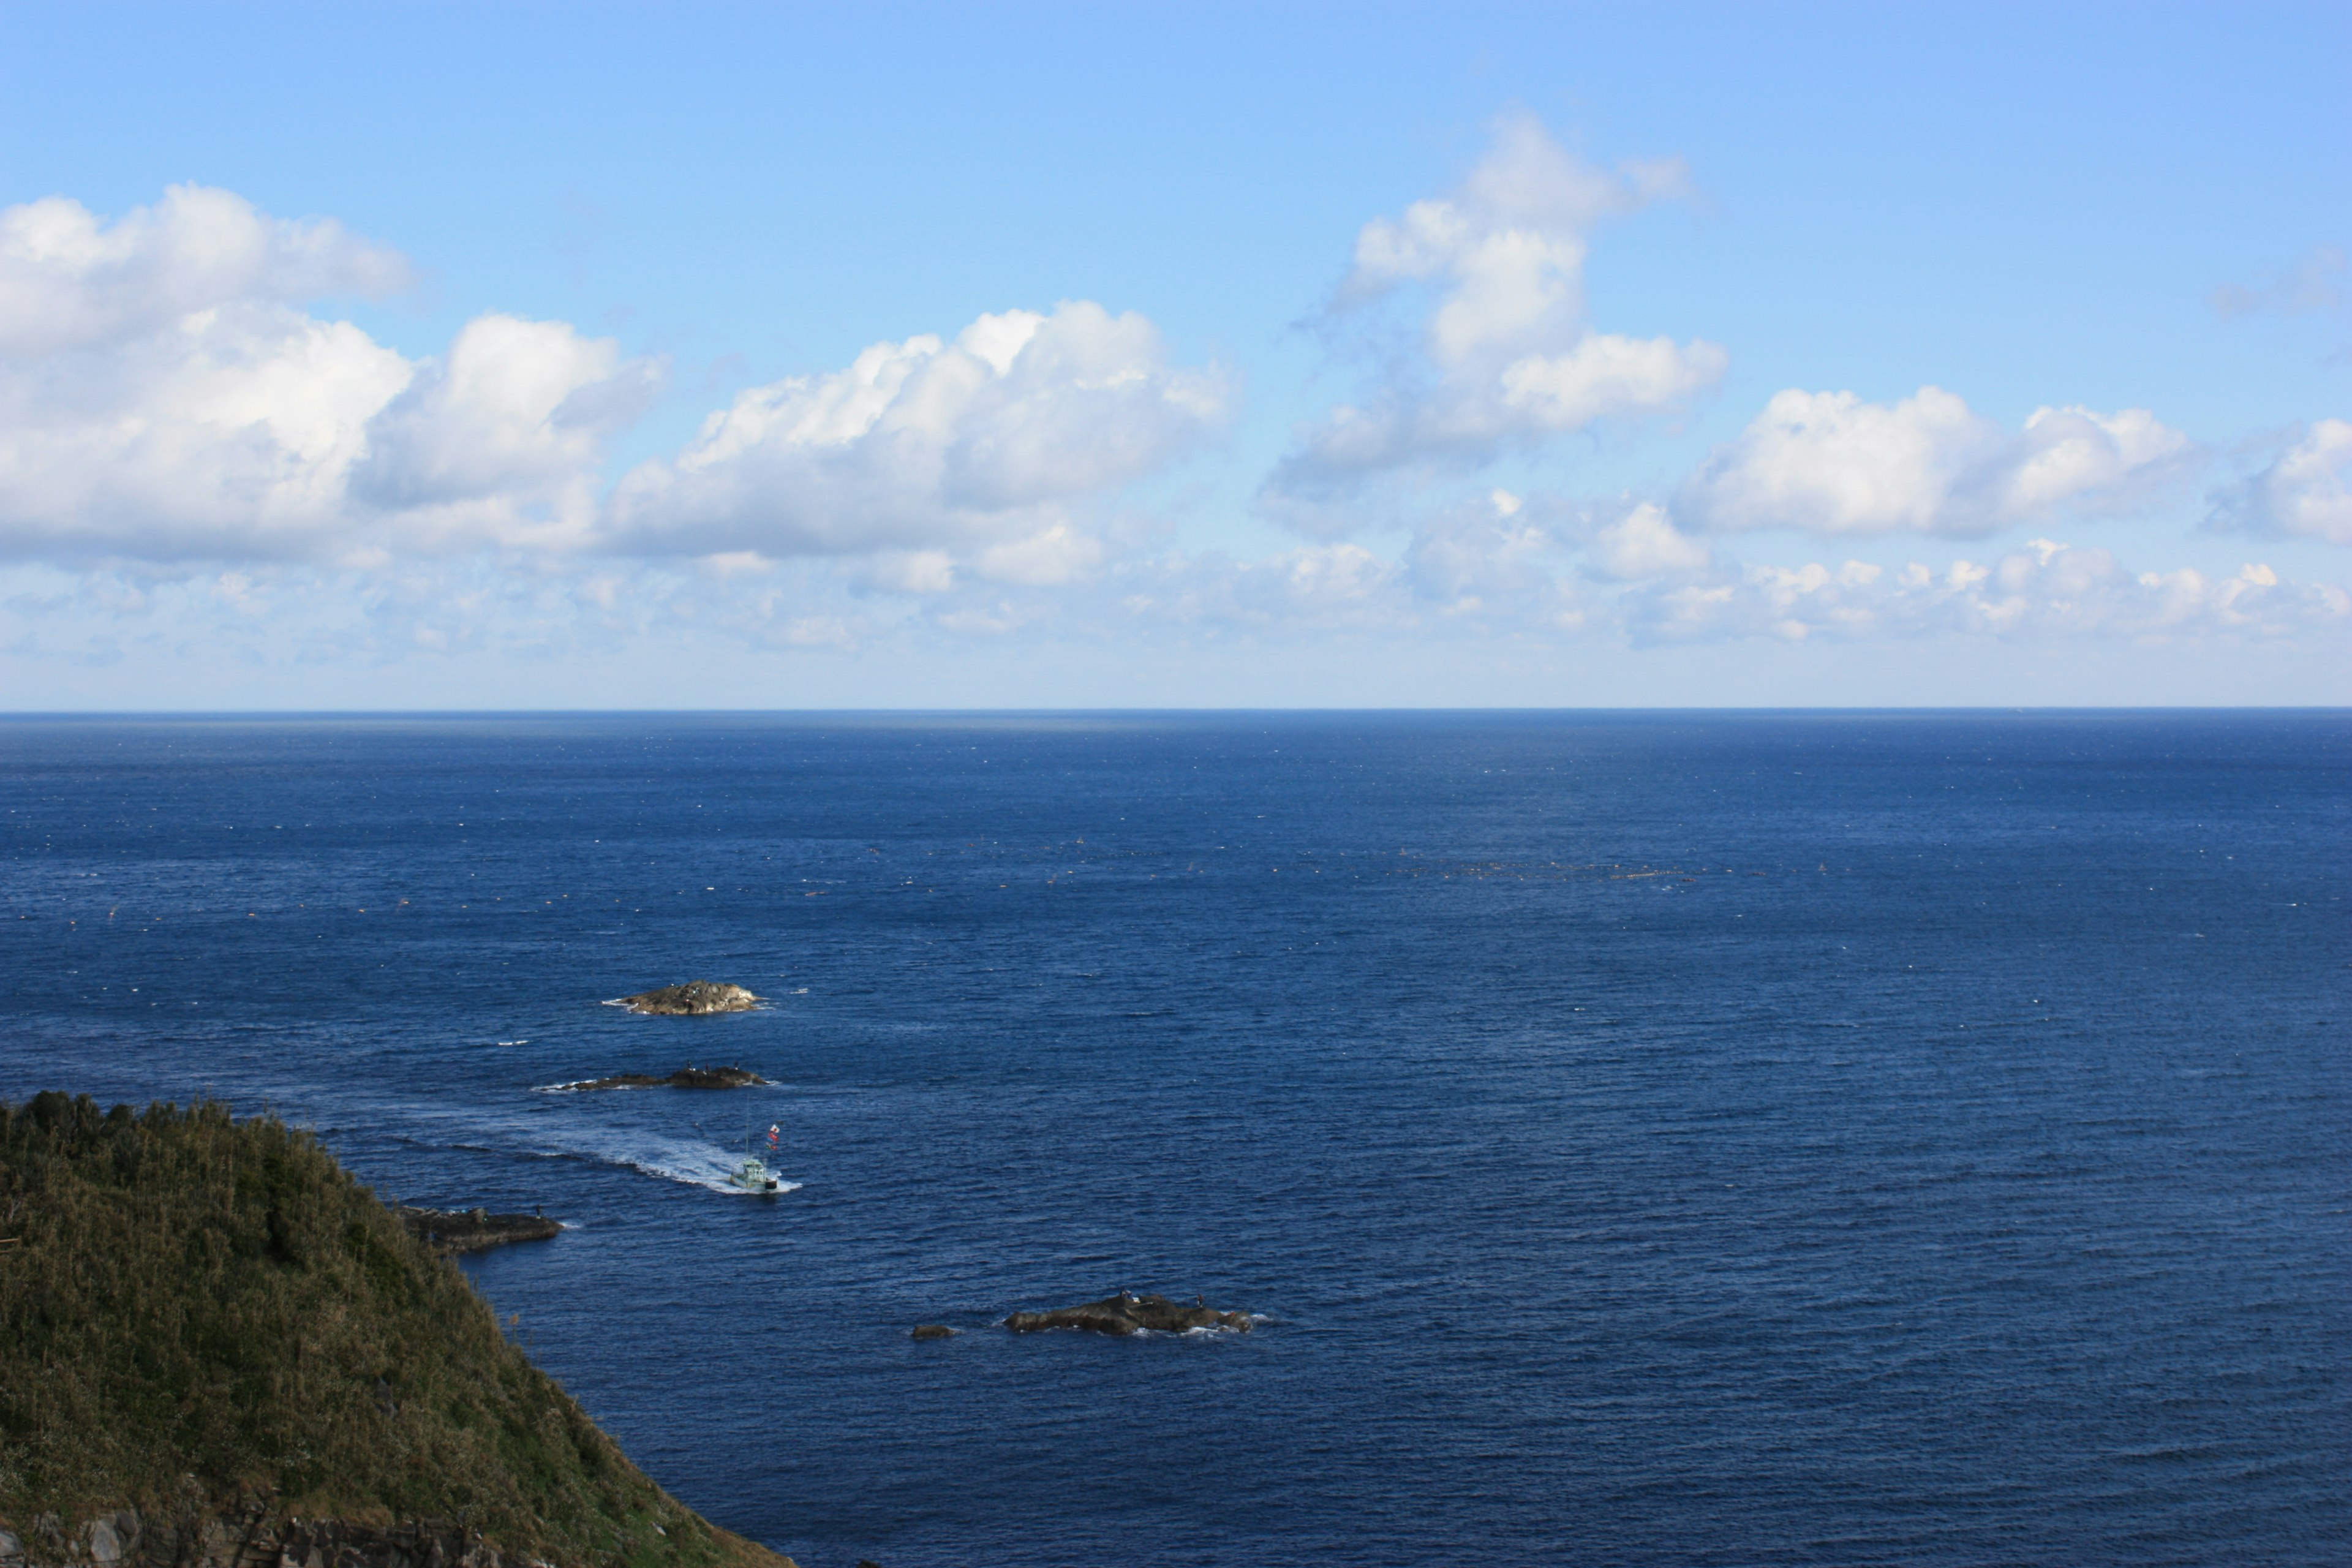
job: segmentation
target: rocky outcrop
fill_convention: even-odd
[[[403,1205],[394,1210],[410,1233],[436,1251],[446,1254],[469,1253],[513,1242],[550,1238],[561,1233],[562,1223],[537,1214],[492,1215],[478,1207],[465,1211],[447,1211]]]
[[[617,999],[615,1003],[637,1014],[668,1016],[697,1016],[752,1010],[762,999],[740,985],[698,980],[667,986]]]
[[[673,1087],[689,1089],[731,1089],[769,1084],[769,1080],[755,1072],[732,1066],[705,1069],[690,1065],[665,1076],[631,1073],[551,1086],[558,1090],[581,1091],[647,1087]]]
[[[21,1537],[0,1530],[0,1564],[7,1568],[547,1568],[534,1558],[503,1553],[475,1533],[446,1521],[408,1521],[380,1528],[331,1520],[313,1521],[276,1517],[268,1505],[257,1500],[231,1513],[144,1519],[134,1510],[121,1510],[68,1529],[53,1513],[35,1519]]]
[[[1247,1311],[1211,1310],[1204,1305],[1184,1306],[1154,1293],[1139,1297],[1125,1293],[1084,1305],[1042,1312],[1013,1312],[1003,1321],[1015,1333],[1066,1328],[1118,1335],[1146,1331],[1179,1332],[1195,1329],[1217,1329],[1248,1332],[1253,1321]]]
[[[919,1341],[942,1340],[956,1336],[957,1331],[944,1325],[931,1324],[922,1324],[915,1327],[911,1331],[910,1338]]]
[[[340,1520],[280,1516],[269,1500],[257,1497],[230,1510],[208,1512],[185,1508],[175,1517],[143,1518],[136,1510],[123,1509],[70,1527],[51,1513],[37,1517],[19,1533],[0,1527],[0,1568],[553,1568],[534,1555],[500,1551],[476,1531],[446,1520],[412,1519],[381,1526]],[[713,1527],[725,1568],[797,1568],[792,1560]],[[625,1536],[620,1544],[625,1556],[631,1544]]]

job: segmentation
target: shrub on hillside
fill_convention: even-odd
[[[0,1518],[219,1505],[255,1491],[273,1493],[287,1513],[378,1522],[423,1518],[461,1521],[510,1553],[606,1568],[697,1568],[740,1555],[739,1546],[662,1491],[500,1332],[495,1315],[454,1264],[432,1256],[310,1135],[266,1116],[236,1122],[221,1104],[110,1109],[54,1092],[0,1110]]]

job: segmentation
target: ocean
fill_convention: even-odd
[[[205,1094],[301,1122],[387,1198],[553,1215],[567,1230],[467,1263],[520,1342],[656,1479],[709,1517],[819,1568],[1129,1564],[2340,1563],[2352,1560],[2351,714],[2247,711],[407,717],[0,720],[0,1096],[58,1088],[133,1103]],[[1257,1313],[1249,1334],[1012,1336],[1000,1320],[1129,1289]],[[607,999],[690,977],[742,983],[769,999],[760,1012],[696,1019],[633,1016]],[[692,1064],[751,1067],[773,1088],[554,1092],[551,1084]],[[746,1197],[722,1176],[773,1125],[788,1192]]]

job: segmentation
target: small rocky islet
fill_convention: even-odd
[[[763,999],[741,985],[696,979],[618,998],[607,1005],[622,1006],[639,1015],[686,1016],[753,1011]]]
[[[1185,1306],[1158,1294],[1137,1296],[1123,1292],[1104,1300],[1049,1311],[1017,1311],[1004,1319],[1004,1327],[1017,1333],[1066,1328],[1121,1336],[1143,1331],[1181,1332],[1195,1329],[1213,1329],[1248,1332],[1254,1321],[1247,1311],[1213,1310],[1202,1304]]]
[[[551,1086],[556,1089],[567,1092],[656,1087],[716,1089],[770,1085],[771,1081],[752,1070],[732,1066],[701,1068],[690,1064],[666,1075],[627,1073]]]

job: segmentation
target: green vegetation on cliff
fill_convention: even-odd
[[[706,1523],[640,1473],[560,1387],[529,1363],[456,1266],[432,1255],[310,1135],[263,1116],[238,1122],[218,1103],[134,1110],[49,1093],[0,1110],[0,1521],[55,1512],[68,1521],[112,1509],[230,1508],[239,1498],[269,1494],[285,1513],[378,1524],[419,1518],[460,1521],[508,1553],[576,1568],[701,1568],[780,1560]]]

